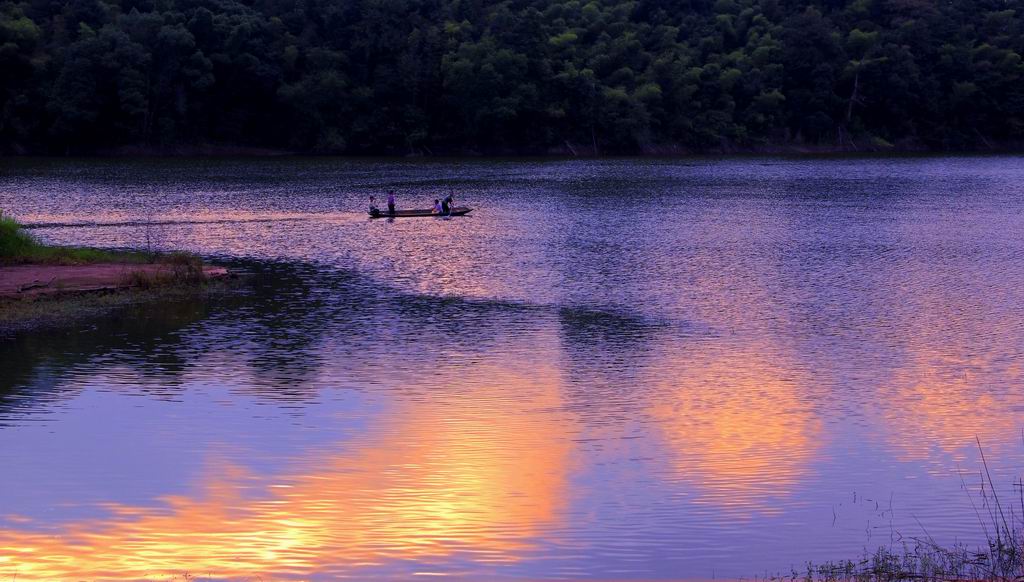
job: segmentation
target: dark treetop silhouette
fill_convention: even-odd
[[[27,0],[0,4],[0,151],[8,153],[91,153],[132,145],[153,149],[225,144],[315,153],[619,153],[746,148],[793,144],[884,148],[890,145],[939,149],[983,149],[1020,144],[1024,135],[1024,40],[1021,1],[971,0],[670,0],[605,1],[561,0]]]

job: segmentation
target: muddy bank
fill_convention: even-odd
[[[172,282],[179,276],[175,265],[158,263],[151,264],[97,263],[80,265],[20,265],[0,267],[0,300],[13,300],[55,295],[70,295],[94,292],[115,291],[150,286],[149,283]],[[230,276],[228,270],[222,267],[205,265],[200,268],[204,279],[216,279]]]
[[[137,264],[129,263],[96,263],[72,265],[46,264],[28,264],[0,266],[0,338],[28,331],[51,329],[71,329],[86,325],[89,321],[141,305],[160,311],[183,301],[201,301],[210,296],[223,294],[235,288],[236,275],[224,267],[199,265],[197,261],[186,266],[170,263]]]

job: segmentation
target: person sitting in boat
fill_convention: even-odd
[[[380,214],[380,211],[376,204],[374,196],[370,196],[369,201],[369,212],[372,216],[376,216]]]
[[[443,210],[441,203],[439,199],[435,199],[432,211],[435,214],[440,214],[444,211]]]
[[[392,190],[388,192],[387,204],[389,215],[394,216],[395,214],[395,198],[394,191]]]

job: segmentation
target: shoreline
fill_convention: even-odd
[[[0,338],[22,333],[61,329],[72,330],[87,320],[113,315],[130,307],[198,299],[223,294],[234,288],[238,275],[224,266],[200,265],[197,270],[195,261],[186,267],[172,263],[145,263],[108,262],[71,265],[26,264],[14,265],[0,265]]]
[[[37,328],[70,326],[80,319],[136,303],[173,295],[204,293],[210,284],[231,278],[233,274],[223,266],[207,265],[197,256],[178,252],[155,254],[132,251],[114,251],[85,247],[54,246],[43,244],[24,231],[24,227],[11,217],[0,214],[0,335]]]
[[[179,284],[148,288],[135,288],[119,290],[99,290],[66,294],[58,294],[20,300],[0,300],[0,339],[10,339],[26,333],[58,332],[69,333],[85,330],[90,322],[105,318],[114,317],[132,308],[166,305],[183,302],[208,299],[225,295],[235,289],[232,278],[220,278],[201,285],[189,284]]]
[[[166,263],[127,263],[105,262],[74,265],[27,264],[4,266],[0,264],[0,301],[35,299],[46,296],[68,296],[97,292],[112,292],[158,285],[163,281],[174,281],[182,277],[177,265]],[[200,279],[211,280],[228,277],[229,273],[225,267],[202,265],[199,272],[191,275]]]
[[[929,157],[1011,155],[1024,154],[1024,143],[995,144],[986,148],[956,149],[935,148],[917,144],[890,144],[860,143],[856,145],[823,145],[794,143],[741,146],[724,145],[712,148],[693,148],[675,144],[649,144],[634,150],[594,149],[591,145],[568,144],[542,149],[521,148],[424,148],[410,152],[388,151],[332,152],[319,153],[254,146],[219,146],[207,144],[164,147],[138,146],[125,146],[62,154],[39,152],[0,153],[0,159],[130,159],[191,158],[207,159],[228,158],[255,159],[280,158],[318,158],[422,160],[467,159],[619,159],[625,158],[648,159],[664,158],[675,159],[691,159],[715,157],[751,157],[774,156],[803,158],[828,157]]]

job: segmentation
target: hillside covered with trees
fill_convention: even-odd
[[[542,153],[560,151],[615,153],[749,149],[782,145],[983,149],[1024,143],[1024,1],[988,0],[105,0],[4,0],[0,5],[0,152],[77,154],[137,145],[156,149],[199,144],[225,144],[314,153]]]

